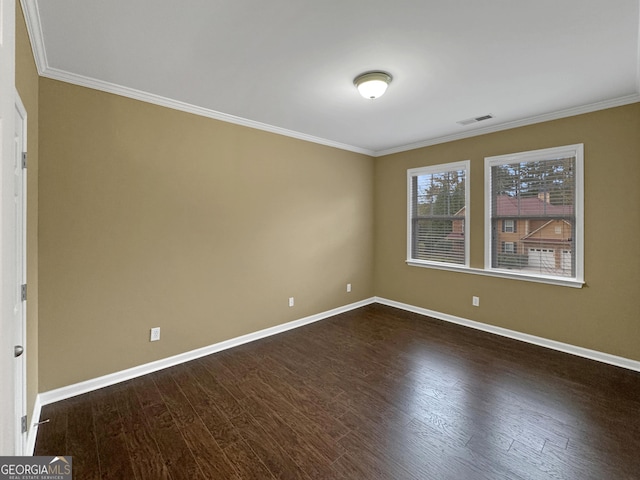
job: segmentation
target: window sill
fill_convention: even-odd
[[[571,278],[564,278],[540,275],[536,276],[513,272],[506,270],[491,270],[474,268],[466,266],[460,266],[452,264],[439,264],[415,260],[406,260],[407,265],[411,266],[471,274],[525,281],[577,288],[582,288],[585,282]]]

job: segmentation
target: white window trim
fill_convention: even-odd
[[[467,268],[460,265],[437,264],[433,263],[426,265],[424,261],[408,260],[405,262],[410,266],[421,267],[463,273],[492,277],[524,281],[577,288],[583,288],[584,281],[578,281],[572,278],[540,275],[535,276],[517,273],[511,271],[494,269],[490,270],[479,268],[475,268],[471,267]]]
[[[442,164],[411,169],[407,170],[407,239],[406,250],[407,264],[414,266],[429,267],[440,269],[457,271],[469,269],[470,256],[469,237],[466,232],[469,232],[470,210],[470,160],[464,160],[464,161]],[[463,231],[465,232],[464,237],[465,264],[457,264],[419,260],[411,258],[412,240],[412,233],[411,229],[412,223],[412,181],[413,177],[425,174],[441,173],[456,170],[465,170],[465,214]]]
[[[567,146],[489,157],[485,157],[485,163],[484,167],[485,173],[484,191],[485,197],[485,243],[484,247],[485,265],[484,271],[496,276],[507,278],[514,278],[552,284],[580,287],[584,286],[584,144],[576,144]],[[491,247],[491,203],[492,199],[491,184],[491,167],[495,165],[548,159],[552,157],[559,157],[575,156],[575,183],[576,195],[574,209],[576,225],[575,254],[576,272],[576,277],[564,277],[525,273],[496,268],[492,268]]]

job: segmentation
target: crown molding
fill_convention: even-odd
[[[41,24],[37,0],[20,0],[25,19],[28,34],[31,44],[35,62],[38,73],[42,76],[44,71],[48,69],[48,63]]]
[[[520,127],[554,120],[640,102],[640,94],[637,93],[591,104],[580,106],[518,120],[429,139],[423,141],[382,150],[372,150],[342,143],[271,125],[201,107],[176,100],[142,91],[48,67],[42,72],[41,76],[89,88],[130,98],[201,116],[293,138],[374,157],[380,157],[411,150]]]
[[[564,118],[606,109],[630,104],[640,102],[640,93],[633,94],[603,101],[544,114],[513,121],[467,131],[454,134],[437,137],[414,143],[383,150],[374,151],[374,157],[379,157],[453,141],[520,127]]]
[[[177,110],[238,125],[256,129],[309,142],[366,155],[372,156],[376,153],[371,150],[338,142],[291,130],[236,116],[154,94],[76,74],[49,67],[40,74],[45,77],[101,91],[118,95]]]
[[[232,115],[154,94],[76,74],[50,67],[48,63],[37,0],[20,0],[23,10],[30,40],[37,69],[40,76],[122,96],[165,107],[234,124],[256,129],[309,142],[370,156],[374,156],[375,151],[334,141],[295,131]]]
[[[37,0],[20,0],[24,13],[36,65],[39,75],[45,77],[134,99],[197,115],[318,144],[375,157],[380,157],[411,150],[520,127],[640,102],[640,30],[638,38],[638,59],[637,92],[629,95],[594,103],[480,128],[472,129],[462,132],[428,139],[383,150],[374,150],[338,142],[224,113],[161,96],[49,67],[46,53]]]
[[[518,120],[429,139],[423,141],[382,150],[372,150],[342,143],[275,126],[197,106],[169,98],[71,73],[49,67],[41,72],[41,76],[150,103],[197,115],[293,138],[374,157],[380,157],[458,140],[549,121],[640,102],[640,94],[634,94],[599,102],[526,118]]]

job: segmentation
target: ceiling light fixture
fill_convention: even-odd
[[[367,72],[360,75],[354,79],[354,84],[357,88],[359,92],[364,98],[371,99],[377,98],[383,95],[392,79],[390,74],[380,71],[373,71],[371,72]]]

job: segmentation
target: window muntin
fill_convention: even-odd
[[[582,281],[583,277],[583,145],[571,146],[486,158],[485,163],[485,269],[500,270],[521,275]],[[507,242],[512,242],[518,247],[506,247]]]
[[[467,231],[469,191],[467,180],[469,161],[466,161],[408,170],[408,225],[407,258],[409,262],[431,265],[454,265],[460,267],[468,267],[468,239],[465,233]]]

